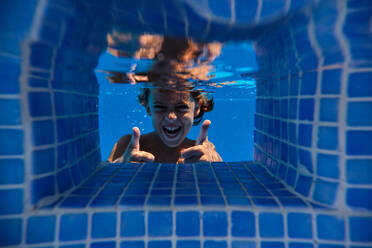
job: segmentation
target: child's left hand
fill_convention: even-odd
[[[212,143],[208,141],[208,129],[211,123],[209,120],[205,120],[202,125],[200,131],[199,135],[196,141],[196,145],[192,147],[185,149],[181,151],[181,158],[183,158],[183,162],[185,163],[208,162],[222,162],[222,158],[220,156],[216,151],[215,147]]]

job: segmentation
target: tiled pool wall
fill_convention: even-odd
[[[294,16],[274,31],[270,31],[260,37],[256,43],[257,57],[260,70],[257,86],[257,109],[255,119],[255,158],[297,192],[310,200],[337,208],[364,209],[372,210],[372,148],[371,144],[372,132],[372,74],[371,31],[372,3],[367,1],[321,1],[312,11],[300,16]]]
[[[8,1],[2,9],[0,57],[0,112],[0,247],[235,247],[372,247],[371,184],[372,88],[370,83],[372,71],[370,19],[372,11],[371,1],[319,1],[315,10],[289,19],[272,29],[258,28],[245,33],[243,24],[262,23],[303,6],[307,1],[251,1],[226,1],[227,6],[209,4],[213,13],[243,26],[225,26],[218,22],[204,20],[196,10],[193,2],[163,2],[145,7],[117,1],[95,1],[88,4],[77,1]],[[97,109],[98,99],[98,87],[94,72],[99,56],[105,46],[105,35],[112,21],[130,28],[170,34],[190,35],[196,38],[223,39],[230,37],[239,39],[255,38],[261,75],[258,79],[255,147],[258,164],[229,165],[225,164],[176,166],[185,173],[176,175],[169,166],[139,165],[129,168],[120,166],[104,167],[86,182],[100,164]],[[129,186],[120,183],[121,190],[127,190],[134,181],[143,182],[142,189],[147,189],[132,198],[120,193],[116,199],[94,208],[95,199],[100,197],[92,189],[102,191],[111,181],[126,182]],[[150,206],[152,193],[146,193],[155,183],[154,179],[166,180],[170,173],[179,181],[193,186],[180,186],[182,192],[195,188],[195,192],[177,199],[177,186],[172,186],[172,195],[154,201],[157,205]],[[164,23],[163,17],[144,11],[141,18],[130,13],[141,13],[136,8],[168,14]],[[109,6],[114,6],[115,21],[105,11]],[[288,194],[292,200],[282,201],[282,194]],[[199,170],[206,170],[200,180],[197,176]],[[283,189],[278,179],[282,180],[289,188]],[[119,189],[114,187],[106,190],[113,194]],[[269,175],[262,167],[263,164],[275,177]],[[281,190],[276,191],[271,184],[279,186]],[[216,196],[216,184],[221,195]],[[143,177],[136,178],[135,170]],[[234,170],[238,170],[242,177],[238,177]],[[171,11],[171,6],[181,7]]]

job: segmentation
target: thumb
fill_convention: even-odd
[[[133,127],[133,133],[131,137],[130,146],[133,150],[140,150],[139,140],[140,138],[140,131],[138,127]]]
[[[202,125],[200,131],[199,135],[196,141],[196,145],[200,145],[201,144],[207,139],[208,135],[208,129],[211,123],[211,121],[209,120],[205,120]]]

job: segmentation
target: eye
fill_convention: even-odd
[[[189,111],[189,106],[185,104],[181,104],[183,105],[178,105],[176,108],[177,111],[181,112],[185,112]]]
[[[155,106],[154,104],[154,109],[155,111],[160,112],[165,111],[166,107],[162,105],[156,104]]]

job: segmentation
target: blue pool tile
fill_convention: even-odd
[[[297,131],[296,124],[292,123],[289,123],[289,141],[294,144],[297,144]]]
[[[177,194],[175,195],[189,195],[196,194],[196,188],[177,188],[175,193]]]
[[[347,90],[349,98],[350,97],[365,97],[372,96],[372,86],[370,82],[371,82],[372,78],[372,72],[359,72],[357,73],[353,73],[349,74],[348,82],[348,86]]]
[[[33,174],[36,175],[54,171],[55,167],[55,152],[54,148],[47,148],[49,149],[38,150],[34,150],[32,154]]]
[[[19,155],[23,153],[23,132],[22,130],[8,129],[0,129],[0,138],[1,136],[0,143],[0,155]]]
[[[336,196],[338,188],[338,183],[328,181],[320,179],[317,179],[315,183],[315,187],[313,195],[313,199],[316,201],[330,205],[334,203]]]
[[[3,184],[16,184],[24,182],[24,164],[23,160],[19,159],[0,159],[0,185]]]
[[[56,217],[54,216],[33,216],[28,219],[27,223],[27,227],[26,242],[29,244],[37,243],[50,242],[54,241],[55,235],[56,221]]]
[[[90,245],[90,248],[114,248],[116,247],[116,243],[113,241],[110,241],[106,242],[95,242]]]
[[[30,44],[30,53],[29,57],[30,61],[30,65],[34,67],[46,69],[50,69],[52,61],[53,49],[54,48],[50,45],[39,43],[32,43],[34,44]]]
[[[362,208],[370,210],[372,210],[372,196],[371,198],[372,193],[372,189],[356,188],[348,188],[346,194],[346,203],[350,206],[356,208]]]
[[[188,236],[199,236],[200,234],[200,216],[199,212],[194,211],[190,211],[188,212],[177,212],[176,215],[176,234],[181,237]]]
[[[252,198],[253,202],[258,206],[273,207],[278,207],[278,205],[276,201],[272,198],[261,198],[256,197]]]
[[[216,196],[201,196],[201,204],[204,205],[225,205],[224,199],[222,197]]]
[[[29,96],[29,103],[30,113],[32,117],[51,116],[52,114],[52,110],[50,93],[48,92],[31,92],[33,93],[29,93],[28,98]]]
[[[288,147],[289,157],[289,161],[292,166],[297,167],[298,155],[297,148],[293,146],[289,145]]]
[[[324,94],[339,94],[340,92],[341,71],[342,70],[337,69],[335,70],[327,70],[323,71],[322,76],[322,84],[321,93]]]
[[[288,166],[286,181],[288,184],[289,185],[294,186],[294,185],[296,181],[296,177],[297,175],[296,170],[293,169],[289,167]]]
[[[257,3],[255,2],[249,2],[243,1],[241,2],[236,2],[235,5],[235,10],[236,20],[246,22],[254,19],[256,15]]]
[[[305,202],[299,198],[293,197],[279,197],[278,199],[283,206],[286,207],[297,207],[306,208],[307,206]]]
[[[295,191],[305,196],[308,196],[309,194],[310,189],[312,184],[312,178],[304,175],[300,174],[297,180],[297,184],[295,188]]]
[[[292,77],[290,83],[290,95],[293,96],[297,96],[298,94],[299,86],[299,82],[298,78],[297,78],[292,75]]]
[[[331,150],[336,150],[338,147],[338,128],[336,127],[329,127],[322,126],[318,127],[318,142],[317,144],[318,148],[322,149]]]
[[[311,173],[313,173],[313,165],[311,152],[307,150],[303,149],[299,149],[299,160],[300,164],[304,165],[307,170]]]
[[[87,214],[63,214],[61,217],[60,223],[59,240],[62,241],[82,240],[86,239],[87,235],[87,225],[88,219]]]
[[[313,121],[314,117],[314,100],[312,99],[300,99],[299,115],[299,119],[302,120]]]
[[[177,205],[196,205],[198,204],[198,200],[196,196],[176,196],[174,200],[174,204]]]
[[[90,205],[92,207],[112,206],[116,205],[118,198],[117,196],[97,196],[92,202]]]
[[[345,247],[344,245],[332,244],[319,243],[318,248],[345,248]]]
[[[143,206],[145,202],[145,197],[139,196],[126,196],[122,198],[120,202],[120,205],[127,206]]]
[[[346,163],[346,181],[351,184],[372,184],[372,159],[348,159]]]
[[[288,118],[288,101],[287,99],[283,99],[279,102],[281,103],[280,105],[280,109],[281,115],[280,113],[281,118]]]
[[[231,11],[230,6],[226,6],[228,5],[227,2],[221,1],[216,1],[211,4],[210,2],[209,6],[211,13],[215,16],[221,17],[229,19],[231,18]]]
[[[83,208],[87,206],[89,202],[91,197],[79,196],[68,196],[68,197],[64,199],[62,203],[59,205],[61,209],[62,208]]]
[[[282,142],[281,144],[281,148],[280,157],[282,161],[287,162],[288,158],[288,145],[286,143]]]
[[[319,153],[318,155],[317,153],[317,173],[319,176],[337,179],[338,177],[339,179],[339,170],[338,163],[339,159],[337,155]]]
[[[220,241],[206,240],[204,243],[204,248],[226,248],[228,247],[226,241]]]
[[[10,219],[0,219],[0,246],[3,246],[18,245],[21,243],[22,239],[22,219],[15,219],[8,218]]]
[[[347,122],[348,126],[372,126],[372,102],[349,102],[347,108]]]
[[[313,237],[312,232],[312,217],[310,214],[300,213],[288,213],[287,218],[288,236],[291,238],[311,238]]]
[[[289,244],[289,248],[314,248],[313,244],[311,243],[295,242],[290,242]]]
[[[336,216],[319,214],[316,218],[317,230],[317,234],[318,238],[322,239],[331,240],[344,240],[345,238],[345,227],[344,220],[342,216]]]
[[[370,142],[372,139],[372,131],[348,131],[346,135],[347,136],[346,149],[346,153],[349,155],[372,155],[372,145],[371,147]]]
[[[65,169],[61,171],[57,174],[57,180],[59,192],[62,193],[71,188],[72,186],[71,177],[69,171],[69,169]]]
[[[284,233],[284,229],[283,216],[279,213],[260,213],[259,216],[259,229],[260,237],[283,237]]]
[[[227,219],[227,215],[225,212],[213,211],[207,211],[203,213],[203,235],[206,236],[226,236],[227,234],[227,225],[228,227]]]
[[[255,248],[257,247],[255,242],[253,241],[234,240],[231,243],[231,248]]]
[[[21,124],[21,116],[20,101],[17,99],[0,99],[0,114],[1,116],[0,121],[0,125],[17,125]]]
[[[319,119],[320,121],[333,122],[337,122],[338,120],[338,106],[339,102],[338,98],[323,98],[320,100]]]
[[[23,189],[0,189],[0,215],[14,214],[18,214],[23,212]]]
[[[145,203],[149,206],[170,206],[171,202],[171,197],[149,197],[147,203]]]
[[[151,195],[161,196],[166,195],[172,195],[172,190],[171,188],[165,189],[155,189],[157,188],[153,189],[151,192]]]
[[[360,242],[372,242],[372,217],[365,217],[359,216],[361,217],[349,217],[349,227],[350,237],[351,241]]]
[[[145,234],[145,225],[144,212],[142,211],[126,211],[121,213],[121,236],[124,237],[131,237],[144,236]]]
[[[285,1],[281,0],[280,1],[270,2],[263,2],[262,5],[262,9],[260,19],[267,19],[274,15],[275,15],[283,11],[284,11],[285,5]]]
[[[116,235],[116,213],[112,212],[103,212],[101,213],[94,213],[92,216],[92,234],[91,234],[93,238],[104,238],[115,237]]]
[[[194,240],[178,240],[176,244],[176,248],[200,248],[201,246],[200,241]]]
[[[263,241],[265,242],[261,242],[261,246],[259,247],[264,248],[284,248],[285,246],[286,245],[282,242],[275,242]]]
[[[255,235],[255,217],[253,213],[252,212],[244,211],[232,211],[231,216],[231,235],[235,237],[254,237]]]
[[[163,240],[165,241],[149,241],[148,244],[148,248],[172,248],[172,242],[168,240]]]
[[[172,212],[166,211],[150,211],[148,214],[148,222],[147,220],[148,226],[148,235],[151,237],[168,236],[172,235]]]
[[[302,77],[301,90],[300,89],[301,95],[314,95],[316,91],[317,85],[317,76],[318,72],[312,72],[308,73],[304,73]]]
[[[42,121],[35,121],[32,123],[33,145],[37,146],[51,144],[55,142],[54,131],[54,126],[53,121],[49,120],[44,120]]]
[[[309,147],[311,147],[312,139],[312,125],[306,124],[300,124],[299,127],[299,145]]]
[[[296,119],[297,117],[297,99],[290,99],[289,110],[289,118],[292,119]]]
[[[249,199],[250,198],[244,197],[240,197],[230,196],[225,197],[227,198],[228,205],[241,206],[247,206],[252,205],[252,204]]]
[[[142,241],[123,241],[122,243],[121,241],[120,248],[145,248],[145,243]]]

